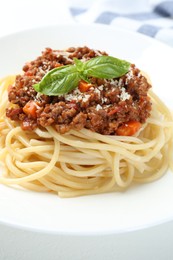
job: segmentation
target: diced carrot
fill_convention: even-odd
[[[55,68],[63,66],[59,63],[55,63],[54,65],[54,69]]]
[[[122,125],[118,128],[116,132],[118,136],[119,135],[126,136],[131,136],[135,134],[140,128],[141,127],[141,123],[137,121],[130,121]]]
[[[36,116],[37,105],[35,101],[31,100],[32,101],[27,102],[25,106],[23,108],[23,112],[29,116],[33,118],[36,118],[37,114]]]
[[[90,91],[89,90],[92,85],[92,84],[85,82],[87,81],[81,80],[80,81],[78,85],[78,87],[80,91],[81,92],[83,93],[84,92]]]

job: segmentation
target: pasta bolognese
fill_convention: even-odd
[[[158,179],[163,176],[172,163],[173,121],[172,114],[162,101],[151,91],[151,85],[141,71],[134,65],[114,58],[101,51],[93,50],[87,47],[72,47],[64,51],[47,48],[36,60],[28,62],[24,65],[22,74],[15,76],[8,76],[0,81],[0,158],[3,168],[3,172],[0,177],[0,183],[7,185],[18,185],[30,190],[56,193],[61,197],[69,197],[100,193],[126,189],[133,183],[147,183]]]

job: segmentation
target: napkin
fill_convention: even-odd
[[[138,32],[154,38],[166,43],[173,47],[173,0],[168,1],[152,0],[112,0],[96,0],[92,1],[76,0],[68,0],[68,4],[72,15],[74,19],[77,23],[83,23],[87,24],[96,23],[108,24],[108,25],[129,30]]]
[[[31,28],[57,24],[82,23],[86,24],[99,23],[138,32],[154,38],[166,43],[173,47],[173,0],[166,1],[160,0],[103,0],[62,0],[64,1],[56,0],[6,0],[0,2],[1,13],[0,18],[0,36],[11,33]]]

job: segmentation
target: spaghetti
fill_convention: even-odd
[[[133,183],[146,183],[157,180],[162,177],[171,165],[173,126],[173,119],[169,110],[157,96],[150,89],[149,93],[152,103],[152,108],[151,115],[134,136],[121,136],[103,135],[84,128],[79,131],[71,130],[65,134],[61,134],[56,131],[52,125],[45,128],[37,128],[32,131],[23,131],[17,121],[13,121],[6,117],[6,109],[9,105],[7,90],[8,86],[14,83],[15,77],[10,76],[1,80],[0,85],[0,158],[3,168],[3,172],[0,177],[0,183],[7,185],[18,185],[30,190],[46,192],[55,192],[61,197],[69,197],[108,192],[125,189]]]

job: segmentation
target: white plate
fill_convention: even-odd
[[[153,226],[168,221],[173,220],[173,209],[171,201],[173,201],[173,173],[169,172],[162,179],[150,184],[134,186],[125,192],[121,193],[106,194],[65,199],[61,199],[55,195],[19,190],[0,185],[0,222],[19,227],[45,232],[60,234],[77,234],[81,235],[92,234],[105,234],[125,232]],[[139,34],[111,28],[111,27],[95,25],[91,26],[80,25],[60,26],[41,28],[14,34],[0,39],[0,77],[20,72],[22,67],[25,62],[38,56],[45,47],[49,47],[57,49],[63,49],[70,46],[82,46],[86,45],[90,47],[106,51],[110,54],[120,58],[129,60],[148,73],[153,81],[153,90],[173,109],[172,98],[170,94],[172,82],[172,72],[173,50],[167,46]]]

